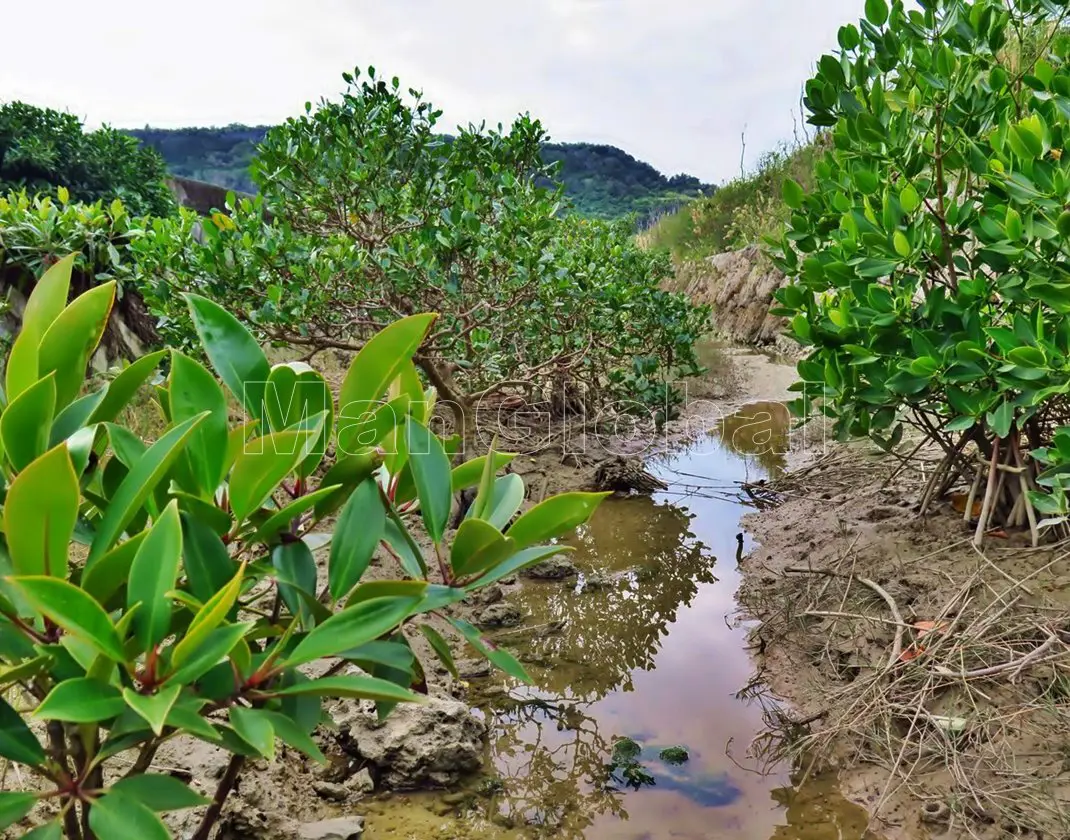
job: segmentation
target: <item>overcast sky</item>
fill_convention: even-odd
[[[301,110],[305,101],[333,96],[342,90],[341,71],[368,64],[419,89],[445,112],[445,129],[470,121],[507,122],[522,110],[540,118],[556,140],[614,143],[669,174],[682,170],[719,183],[739,172],[741,132],[746,128],[747,162],[792,134],[800,89],[818,56],[834,47],[839,24],[859,18],[864,0],[187,0],[164,3],[159,0],[0,0],[0,25],[6,34],[0,68],[0,100],[18,99],[72,111],[94,126],[104,122],[121,127],[274,123]]]

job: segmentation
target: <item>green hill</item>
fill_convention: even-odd
[[[665,176],[652,166],[613,146],[585,143],[547,144],[544,148],[544,160],[559,163],[558,176],[579,214],[597,218],[617,218],[634,213],[649,217],[674,209],[694,197],[713,190],[691,175]],[[231,125],[218,128],[144,129],[127,132],[160,153],[174,175],[205,181],[229,189],[250,192],[256,191],[248,170],[258,145],[270,127]]]

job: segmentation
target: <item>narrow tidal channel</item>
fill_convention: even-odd
[[[789,767],[763,767],[747,754],[749,745],[762,728],[762,708],[736,696],[753,674],[744,628],[735,619],[739,520],[749,509],[736,495],[738,481],[772,477],[784,467],[788,417],[779,403],[754,404],[720,423],[707,438],[650,466],[671,488],[654,496],[607,500],[591,523],[572,540],[579,577],[566,581],[527,581],[512,599],[528,617],[523,626],[497,634],[525,663],[536,685],[523,689],[495,676],[472,680],[473,695],[489,718],[491,737],[486,778],[469,794],[450,798],[451,814],[433,797],[407,796],[369,814],[368,837],[553,838],[560,840],[863,840],[867,815],[840,797],[831,779],[818,777],[795,790]],[[683,746],[689,759],[681,764],[661,758],[662,749]]]

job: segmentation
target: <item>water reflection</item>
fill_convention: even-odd
[[[753,668],[745,649],[746,629],[732,623],[739,574],[733,561],[743,504],[729,489],[733,482],[773,475],[784,468],[788,415],[781,405],[768,403],[751,406],[719,424],[710,438],[652,468],[674,486],[653,498],[610,499],[572,540],[580,576],[569,583],[528,581],[515,600],[527,616],[524,626],[501,632],[497,637],[524,661],[536,685],[520,690],[500,676],[474,681],[473,688],[492,725],[488,763],[493,779],[462,808],[464,818],[452,836],[551,838],[558,840],[636,840],[732,838],[743,840],[863,840],[866,814],[840,798],[829,780],[810,781],[797,796],[788,771],[769,777],[753,772],[745,750],[762,725],[761,709],[738,700],[735,694],[748,680]],[[660,749],[671,744],[686,747],[689,761],[673,766],[660,758]],[[636,744],[628,759],[619,750],[623,738]],[[695,486],[717,487],[721,492],[694,492]],[[377,838],[373,819],[368,837]]]

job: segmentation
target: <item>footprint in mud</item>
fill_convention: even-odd
[[[685,757],[688,753],[681,748],[658,745],[643,746],[632,738],[619,738],[614,742],[611,761],[606,768],[609,775],[608,784],[620,788],[640,790],[646,787],[654,787],[679,793],[701,807],[722,807],[732,804],[744,794],[725,773],[711,774],[691,769],[692,765]]]

